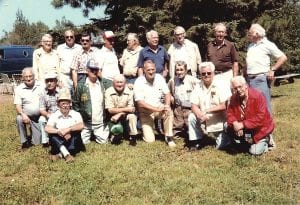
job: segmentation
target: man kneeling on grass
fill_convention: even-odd
[[[258,155],[262,154],[268,150],[268,146],[274,126],[273,120],[268,110],[266,100],[262,93],[248,86],[244,77],[240,76],[232,77],[231,84],[233,94],[230,100],[229,106],[227,111],[227,115],[228,131],[233,138],[236,143],[241,146],[245,145],[249,147],[249,153],[254,155]]]
[[[51,114],[47,123],[45,130],[49,135],[51,148],[51,154],[50,158],[52,161],[56,161],[63,157],[67,163],[74,161],[74,155],[79,152],[82,145],[81,137],[80,133],[84,126],[82,118],[80,113],[70,109],[71,107],[71,96],[69,90],[66,89],[61,91],[59,94],[58,101],[58,105],[59,109],[55,113]]]

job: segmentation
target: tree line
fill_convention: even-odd
[[[240,60],[242,67],[244,64],[244,60],[247,44],[247,31],[252,23],[259,23],[266,29],[268,38],[277,44],[287,55],[289,59],[285,65],[285,69],[295,69],[300,71],[300,0],[226,0],[149,0],[145,1],[137,0],[130,0],[126,1],[118,0],[71,0],[67,1],[61,0],[52,0],[52,4],[55,8],[59,8],[67,4],[75,8],[81,7],[84,16],[88,16],[89,11],[93,9],[97,6],[105,6],[105,17],[98,19],[92,19],[90,24],[76,28],[73,23],[64,19],[56,22],[56,26],[50,30],[46,25],[41,22],[34,24],[29,24],[28,20],[23,16],[21,11],[17,11],[17,16],[13,31],[6,34],[0,43],[22,44],[37,45],[42,34],[48,32],[54,35],[54,38],[58,44],[63,41],[63,31],[67,28],[73,28],[79,33],[86,30],[98,34],[104,30],[113,30],[116,34],[118,39],[115,49],[119,54],[126,46],[126,34],[129,32],[135,32],[140,36],[142,45],[146,44],[145,34],[148,30],[153,29],[159,32],[161,43],[167,47],[173,40],[172,30],[178,25],[183,26],[187,32],[187,37],[198,44],[203,58],[206,52],[206,46],[213,36],[212,25],[218,22],[224,22],[228,28],[228,38],[235,43],[240,55]]]

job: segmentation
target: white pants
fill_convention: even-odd
[[[96,139],[96,142],[100,144],[103,144],[108,142],[109,133],[109,129],[108,126],[104,126],[103,124],[97,125],[93,125],[89,123],[85,123],[84,128],[81,132],[81,137],[84,145],[90,143],[90,139],[92,134],[93,133]]]

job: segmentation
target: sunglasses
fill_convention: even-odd
[[[75,37],[73,36],[65,36],[66,39],[73,39]]]
[[[81,39],[81,42],[90,42],[90,40],[88,39]]]
[[[201,76],[209,76],[213,73],[211,72],[205,72],[201,73]]]

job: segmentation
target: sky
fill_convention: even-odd
[[[51,4],[51,0],[0,0],[0,39],[4,34],[3,30],[7,31],[11,31],[16,18],[16,13],[19,8],[27,20],[31,23],[35,23],[40,21],[46,24],[51,30],[55,25],[55,21],[60,20],[64,17],[72,22],[76,25],[81,25],[92,22],[88,18],[100,18],[104,16],[104,7],[98,7],[94,10],[90,12],[88,17],[83,17],[81,9],[73,8],[69,6],[65,6],[59,9],[55,9]]]

